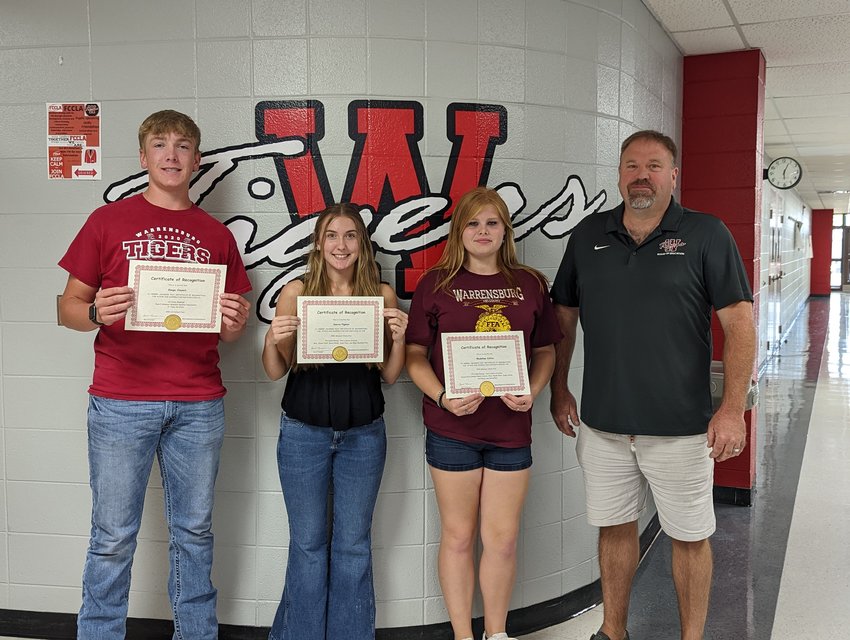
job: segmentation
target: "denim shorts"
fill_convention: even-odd
[[[470,443],[448,438],[427,430],[426,441],[426,461],[432,467],[446,471],[467,471],[482,468],[498,471],[517,471],[529,468],[532,464],[531,446],[509,448],[483,443]]]

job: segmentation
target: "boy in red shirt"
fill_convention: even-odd
[[[62,324],[78,331],[99,330],[94,342],[95,366],[88,410],[88,442],[92,504],[92,531],[83,574],[83,602],[78,618],[78,638],[124,639],[131,569],[153,457],[159,461],[170,539],[170,573],[168,587],[174,619],[175,638],[217,638],[216,591],[210,580],[213,541],[211,526],[214,486],[224,432],[223,394],[219,365],[218,341],[233,342],[244,332],[251,304],[241,295],[252,289],[233,237],[227,228],[194,204],[189,197],[190,180],[200,164],[200,131],[190,117],[170,109],[151,114],[139,128],[140,163],[150,176],[146,192],[98,208],[92,213],[59,263],[70,275],[59,305]],[[127,286],[130,259],[227,265],[225,287],[219,301],[222,318],[220,333],[125,331],[124,318],[134,302],[134,291]]]

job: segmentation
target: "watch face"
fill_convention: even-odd
[[[788,189],[797,185],[800,181],[802,177],[802,172],[800,164],[794,159],[789,157],[780,157],[773,161],[769,166],[767,172],[767,178],[772,185],[780,189]]]

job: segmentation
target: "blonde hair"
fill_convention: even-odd
[[[468,224],[483,208],[490,206],[494,208],[505,228],[505,236],[497,254],[497,268],[510,285],[516,284],[513,271],[520,269],[532,274],[539,282],[542,290],[546,281],[545,276],[538,270],[520,263],[517,258],[512,224],[507,206],[496,190],[486,187],[480,186],[462,195],[453,212],[445,247],[442,256],[429,271],[440,271],[435,287],[435,291],[441,290],[446,291],[464,264],[466,253],[463,243],[462,235]]]
[[[312,238],[312,248],[308,256],[304,284],[303,296],[326,296],[332,294],[330,281],[327,274],[326,263],[322,254],[322,246],[325,233],[330,222],[340,217],[346,218],[354,222],[359,249],[359,253],[354,271],[352,296],[381,296],[380,270],[375,260],[372,245],[366,228],[357,208],[349,203],[333,204],[319,214]]]
[[[201,133],[199,127],[189,116],[174,110],[161,110],[150,115],[143,121],[139,128],[138,135],[140,151],[144,149],[145,142],[149,136],[163,135],[169,133],[176,133],[185,137],[194,143],[195,151],[200,151]]]

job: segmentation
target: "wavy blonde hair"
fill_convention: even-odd
[[[372,245],[366,228],[357,208],[351,203],[332,204],[318,215],[312,239],[312,248],[308,256],[304,281],[303,296],[326,296],[332,294],[330,281],[327,274],[326,263],[322,254],[323,241],[328,225],[341,216],[354,222],[359,249],[359,253],[354,272],[352,296],[381,296],[380,270],[375,260]]]
[[[494,208],[505,228],[505,236],[497,254],[497,266],[499,271],[511,286],[517,284],[513,271],[520,269],[530,273],[539,281],[542,290],[547,280],[541,272],[518,261],[512,224],[507,206],[497,191],[491,188],[480,186],[462,195],[453,212],[445,247],[442,256],[429,271],[440,271],[434,291],[442,290],[446,291],[462,267],[466,257],[466,251],[463,244],[462,235],[470,220],[488,205]]]

